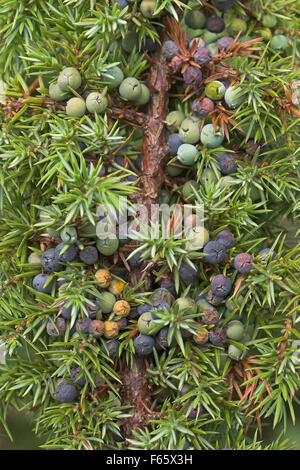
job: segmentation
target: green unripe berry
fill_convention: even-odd
[[[182,142],[185,143],[194,144],[198,142],[200,137],[200,128],[199,123],[195,122],[192,118],[187,118],[182,121],[179,131],[179,136]]]
[[[277,20],[276,16],[268,14],[264,14],[262,18],[262,22],[263,26],[267,27],[268,28],[272,28],[277,25]]]
[[[144,105],[148,103],[150,98],[150,93],[149,89],[145,84],[141,84],[141,94],[139,98],[139,99],[136,100],[139,105]]]
[[[28,259],[28,263],[31,264],[41,263],[41,256],[34,252],[33,252],[29,255]]]
[[[198,188],[199,190],[200,184],[196,181],[192,180],[188,180],[183,186],[182,189],[182,193],[184,197],[185,198],[192,202],[193,201],[196,199],[196,195],[194,193],[193,189],[195,189],[197,193]]]
[[[227,332],[227,337],[236,341],[239,341],[244,335],[244,326],[240,321],[236,320],[232,321],[228,323],[226,334]]]
[[[211,53],[213,55],[217,54],[217,51],[218,47],[216,42],[213,42],[211,43],[206,46],[207,48]]]
[[[121,97],[126,100],[135,101],[139,99],[141,95],[142,91],[142,88],[140,82],[136,78],[132,77],[128,77],[122,82],[119,88],[119,92]]]
[[[192,315],[196,314],[197,310],[196,304],[195,303],[193,299],[188,297],[179,297],[174,303],[173,305],[180,311],[184,310],[184,313],[188,315]]]
[[[64,91],[60,88],[57,82],[54,82],[49,85],[49,94],[50,98],[58,102],[63,101],[67,99],[69,95]]]
[[[110,76],[106,76],[104,80],[108,87],[113,89],[114,88],[118,87],[124,79],[124,75],[122,70],[117,66],[113,66],[105,73]]]
[[[232,312],[240,307],[237,306],[241,306],[244,300],[243,296],[240,295],[237,299],[235,297],[235,300],[231,299],[227,299],[225,303],[225,305],[229,312]]]
[[[177,157],[180,162],[185,165],[193,165],[198,154],[198,150],[197,149],[194,145],[188,144],[182,144],[178,149],[177,153]]]
[[[75,117],[82,117],[85,113],[86,109],[86,105],[84,100],[80,98],[74,97],[69,100],[68,101],[66,107],[66,112],[68,116]]]
[[[68,91],[70,87],[75,90],[79,88],[81,84],[81,76],[78,70],[73,67],[68,67],[64,69],[63,69],[61,73],[59,75],[57,82],[59,87],[64,91]]]
[[[97,243],[96,241],[96,246],[99,252],[105,256],[110,256],[114,254],[117,250],[119,245],[119,241],[117,237],[117,236],[112,233],[107,236],[107,232],[102,234],[97,234],[98,238]]]
[[[60,237],[64,243],[72,244],[76,242],[78,237],[77,238],[77,233],[76,228],[71,226],[66,226],[68,227],[64,227],[60,232]]]
[[[211,82],[206,85],[205,90],[206,95],[213,100],[218,100],[222,99],[225,93],[226,89],[223,83],[219,81],[216,80]]]
[[[220,186],[223,190],[225,188],[229,190],[237,181],[237,180],[229,175],[227,175],[225,176],[220,178]]]
[[[228,348],[228,356],[232,359],[237,361],[240,360],[243,354],[243,349],[239,348],[236,346],[232,344],[230,344]]]
[[[214,183],[216,183],[221,177],[221,173],[217,170],[216,169],[217,174],[212,170],[209,168],[207,168],[203,170],[200,178],[200,181],[204,186],[205,182],[205,181],[209,180]]]
[[[152,316],[151,312],[145,312],[139,317],[137,325],[138,327],[139,332],[142,334],[151,335],[150,331],[154,328],[155,324],[154,320]]]
[[[214,148],[219,147],[222,143],[224,139],[224,135],[221,131],[221,130],[217,125],[214,133],[214,128],[213,124],[207,124],[202,129],[200,138],[203,145],[205,145],[210,148]]]
[[[108,314],[112,312],[113,310],[114,305],[116,302],[116,298],[112,293],[108,292],[104,292],[99,295],[101,296],[97,298],[100,308],[104,314]]]
[[[170,200],[170,195],[168,191],[163,189],[160,191],[159,200],[159,204],[169,204]]]
[[[272,39],[273,35],[272,36],[272,31],[268,28],[263,28],[265,29],[261,29],[258,33],[260,33],[263,38],[263,39],[267,40],[267,41]]]
[[[127,31],[129,32],[126,32],[125,36],[122,40],[121,45],[123,50],[128,53],[131,53],[134,48],[137,49],[138,47],[138,36],[135,32],[131,31]]]
[[[197,227],[193,230],[189,230],[188,232],[188,236],[187,237],[189,241],[186,244],[186,249],[190,251],[197,251],[203,248],[203,247],[209,240],[209,232],[203,227]]]
[[[240,87],[235,86],[231,86],[226,89],[226,91],[224,97],[226,104],[231,108],[235,108],[237,107],[244,101],[245,97],[243,93],[243,89]]]
[[[236,18],[231,22],[230,27],[231,32],[235,35],[242,31],[242,33],[245,33],[247,29],[247,24],[244,20],[237,18]]]
[[[183,112],[179,111],[172,111],[167,115],[166,119],[167,125],[171,130],[177,130],[180,128],[181,124],[185,118],[185,116]]]
[[[205,41],[206,46],[212,43],[216,43],[220,35],[218,33],[214,33],[206,30],[203,36],[203,37]]]
[[[190,28],[193,29],[200,29],[204,27],[206,18],[204,14],[199,10],[197,9],[193,9],[195,10],[190,10],[186,12],[184,19],[185,24]]]
[[[272,40],[270,44],[271,47],[276,50],[283,50],[287,48],[289,44],[288,43],[288,39],[283,35],[275,35]]]
[[[144,17],[149,18],[151,18],[155,16],[154,13],[156,6],[156,0],[142,0],[141,4],[140,5],[140,10]]]
[[[197,310],[198,312],[202,312],[206,309],[211,308],[211,304],[210,304],[204,299],[200,299],[196,302]]]
[[[166,166],[166,170],[169,176],[173,176],[175,177],[183,173],[183,168],[177,167],[171,164]],[[177,164],[181,163],[177,160],[176,159],[173,163]]]
[[[102,94],[98,92],[93,92],[88,95],[88,96],[86,100],[86,106],[89,112],[94,113],[96,112],[99,113],[103,112],[106,108],[108,104],[108,101],[106,97]]]

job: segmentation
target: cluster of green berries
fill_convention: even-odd
[[[67,67],[61,71],[56,81],[50,84],[49,89],[49,96],[53,99],[58,102],[67,100],[66,107],[66,112],[68,116],[75,117],[82,117],[87,111],[91,113],[103,113],[107,107],[108,103],[107,97],[103,93],[97,92],[92,92],[88,94],[85,100],[83,98],[76,96],[70,97],[72,90],[76,90],[81,87],[82,79],[80,73],[75,67]]]
[[[149,89],[144,83],[142,83],[137,79],[133,77],[129,77],[124,79],[120,85],[119,89],[119,93],[122,99],[128,101],[134,101],[139,105],[143,105],[147,104],[150,98],[150,94]]]

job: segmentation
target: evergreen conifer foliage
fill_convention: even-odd
[[[299,384],[299,308],[300,244],[288,242],[282,220],[298,221],[300,188],[299,121],[300,116],[299,31],[298,2],[228,1],[218,1],[60,0],[56,2],[3,0],[0,6],[0,114],[2,123],[0,137],[0,329],[3,354],[0,367],[0,418],[8,434],[7,413],[9,405],[30,414],[36,434],[44,436],[44,449],[139,449],[148,450],[193,449],[289,449],[284,436],[288,417],[293,418]],[[142,230],[137,229],[129,210],[129,233],[122,235],[122,199],[145,206]],[[166,223],[152,224],[146,217],[158,202],[179,208]],[[281,436],[268,446],[264,444],[263,424],[270,417]],[[192,232],[178,238],[185,206],[191,207]],[[195,210],[202,205],[205,228],[196,225]],[[110,209],[99,217],[99,206],[107,205]],[[110,227],[117,226],[117,236],[109,238]]]

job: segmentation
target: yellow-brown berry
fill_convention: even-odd
[[[197,330],[196,334],[193,337],[194,341],[198,344],[205,344],[208,340],[209,336],[209,332],[203,328],[198,330]]]
[[[116,315],[124,317],[128,315],[130,311],[130,306],[128,302],[124,300],[119,300],[114,304],[113,311]]]
[[[104,334],[105,338],[111,338],[117,336],[119,332],[119,326],[117,322],[111,321],[105,321],[104,324]]]
[[[109,287],[109,291],[113,294],[115,295],[119,295],[123,292],[125,285],[126,284],[122,281],[117,280],[113,279]]]
[[[106,269],[99,269],[95,274],[96,279],[100,287],[104,288],[108,287],[111,283],[112,279],[110,272]]]

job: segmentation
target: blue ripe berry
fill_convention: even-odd
[[[234,4],[234,0],[215,0],[214,5],[216,9],[223,13],[224,13],[230,10]]]
[[[162,47],[162,53],[167,60],[171,60],[174,57],[175,53],[175,52],[179,52],[179,49],[175,42],[171,40],[166,40],[168,41],[165,41]]]
[[[196,114],[200,115],[201,116],[206,116],[214,110],[215,106],[214,101],[207,97],[204,97],[204,98],[200,100],[198,99],[194,100],[192,104],[192,111]]]
[[[87,303],[85,305],[86,308],[90,319],[95,319],[99,310],[100,310],[100,304],[97,302],[95,302],[91,305]],[[107,294],[109,295],[108,292]]]
[[[58,257],[54,248],[53,248],[46,250],[43,254],[41,260],[42,266],[43,266],[45,270],[53,272],[63,271],[64,267],[63,265],[59,263],[59,261]]]
[[[53,321],[49,320],[46,327],[48,335],[55,337],[57,337],[62,336],[66,329],[66,323],[64,318],[58,317],[54,325]]]
[[[128,5],[127,0],[115,0],[115,4],[116,3],[123,9]]]
[[[184,64],[184,62],[180,57],[176,56],[174,56],[169,63],[169,67],[171,71],[171,72],[175,73],[179,72],[182,68]]]
[[[100,347],[101,352],[107,356],[111,357],[109,358],[113,358],[118,354],[119,348],[119,342],[115,340],[110,340],[112,341],[106,341],[104,347],[103,343]],[[108,353],[107,351],[108,349]]]
[[[137,252],[136,254],[129,259],[128,260],[129,265],[132,267],[136,267],[140,266],[143,262],[143,260],[141,258],[142,254],[141,252]]]
[[[237,169],[237,165],[236,160],[234,156],[234,154],[226,152],[222,152],[219,157],[218,160],[219,166],[222,173],[223,174],[227,175],[228,174],[235,173]]]
[[[182,263],[179,269],[179,275],[181,279],[182,279],[186,286],[195,284],[194,283],[196,275],[197,277],[198,272],[198,268],[195,266],[196,269],[193,269],[190,265],[186,263]]]
[[[185,72],[183,74],[184,81],[186,85],[192,85],[196,87],[199,87],[202,80],[202,73],[200,69],[196,67],[192,66],[189,66]]]
[[[86,264],[91,265],[97,263],[99,255],[97,250],[96,247],[92,246],[87,246],[82,250],[80,251],[79,256],[81,261]]]
[[[137,307],[137,312],[138,316],[141,316],[142,314],[147,312],[151,310],[151,305],[146,304],[142,304]]]
[[[79,393],[76,387],[73,385],[65,381],[62,381],[56,386],[55,391],[55,395],[56,399],[62,403],[71,403],[75,402],[77,398]]]
[[[61,316],[66,319],[70,319],[71,318],[72,304],[68,306],[66,306],[69,302],[72,299],[67,299],[64,303],[61,312]]]
[[[253,258],[250,254],[246,253],[241,253],[235,257],[234,262],[234,268],[239,272],[243,274],[247,274],[252,270],[253,266]]]
[[[232,286],[232,282],[231,282],[230,278],[227,277],[221,274],[217,274],[219,275],[214,276],[211,282],[211,291],[215,294],[219,296],[227,296],[231,290]]]
[[[38,291],[42,293],[48,294],[52,292],[51,291],[53,286],[53,281],[48,285],[45,288],[45,285],[49,277],[49,275],[45,274],[37,274],[33,279],[33,288]]]
[[[233,247],[235,242],[235,238],[231,231],[229,229],[225,229],[218,233],[218,234],[216,237],[216,239],[220,241],[225,245],[226,249],[229,249]]]
[[[210,241],[205,245],[203,249],[203,253],[206,255],[204,258],[205,261],[212,264],[216,264],[221,262],[225,259],[226,255],[226,249],[223,243],[218,240],[214,241]]]
[[[216,306],[220,305],[224,300],[224,297],[225,296],[216,294],[210,289],[205,295],[205,298],[211,305]]]
[[[210,50],[207,48],[203,47],[197,49],[194,55],[194,60],[197,64],[202,66],[208,64],[212,59],[212,54]]]
[[[226,49],[230,46],[231,46],[234,40],[232,37],[228,36],[225,36],[221,38],[217,41],[217,43],[219,50]]]
[[[76,258],[77,254],[77,250],[75,245],[70,245],[68,249],[62,253],[61,252],[66,243],[63,242],[56,246],[55,250],[57,255],[60,262],[70,262],[74,260]]]
[[[221,33],[225,28],[225,24],[224,20],[220,17],[216,15],[212,15],[211,17],[207,19],[206,24],[206,29],[211,32],[214,33]]]
[[[139,354],[143,355],[147,355],[151,354],[155,345],[155,341],[153,337],[149,335],[145,335],[141,334],[140,335],[136,337],[134,341],[134,345],[135,351]]]
[[[277,254],[276,251],[272,251],[270,248],[267,248],[260,250],[258,254],[260,257],[260,261],[263,262],[264,262],[271,260],[269,259],[274,260]]]
[[[166,348],[174,346],[178,343],[177,342],[174,336],[172,337],[171,342],[171,343],[168,342],[168,338],[169,328],[168,326],[164,327],[163,327],[159,332],[157,336],[157,340],[159,344],[162,348]]]
[[[157,43],[154,41],[149,37],[145,37],[142,41],[141,46],[141,50],[144,51],[149,52],[153,52],[155,51],[157,47]]]
[[[226,331],[224,328],[220,328],[216,327],[211,330],[210,331],[209,336],[209,340],[213,345],[218,346],[224,345],[224,344],[226,341]]]
[[[182,145],[182,141],[181,140],[178,133],[175,133],[170,135],[167,142],[168,146],[168,149],[171,155],[176,155],[179,147]]]
[[[170,311],[170,307],[171,308],[169,303],[161,299],[154,301],[150,309],[152,313],[153,312],[167,309],[167,311]],[[158,317],[154,314],[152,315],[154,319]]]
[[[86,382],[86,379],[84,375],[81,375],[79,379],[78,377],[82,370],[80,366],[76,367],[75,367],[70,370],[70,377],[71,381],[79,385],[80,386],[84,386]]]

